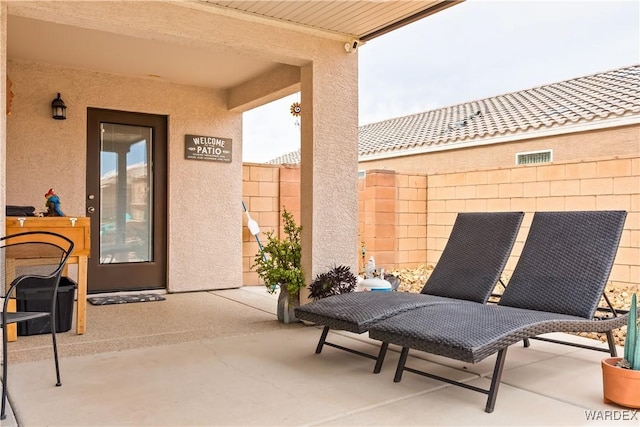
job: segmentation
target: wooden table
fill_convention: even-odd
[[[6,235],[30,231],[49,231],[63,235],[74,242],[74,249],[63,272],[63,276],[68,276],[68,264],[78,264],[77,300],[76,307],[76,334],[83,334],[86,330],[87,278],[88,257],[90,256],[90,219],[86,217],[6,217]],[[6,270],[5,277],[7,287],[16,276],[16,268],[25,265],[42,265],[52,262],[35,254],[31,256],[23,255],[19,258],[6,258],[5,263]],[[17,331],[16,324],[8,325],[7,337],[9,341],[17,341]],[[15,300],[10,300],[8,309],[16,311]]]

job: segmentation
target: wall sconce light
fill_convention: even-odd
[[[51,102],[52,114],[52,118],[56,120],[66,120],[66,106],[64,102],[61,98],[59,92],[56,98]]]

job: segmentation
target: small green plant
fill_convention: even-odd
[[[627,327],[627,333],[625,338],[624,353],[624,358],[620,363],[620,367],[636,370],[640,370],[640,326],[638,325],[637,308],[637,294],[633,294],[631,301],[631,306],[629,312],[629,319]]]
[[[263,281],[269,293],[275,293],[277,286],[285,287],[291,299],[297,297],[301,289],[305,287],[304,274],[301,265],[301,244],[300,239],[301,227],[296,225],[292,214],[283,208],[282,216],[286,238],[280,239],[274,231],[266,232],[267,242],[260,253],[256,254],[252,268],[255,268],[259,276]]]
[[[351,292],[355,289],[357,283],[357,279],[348,266],[340,265],[341,266],[336,266],[327,272],[319,274],[309,286],[310,291],[309,298],[315,300],[334,295]]]

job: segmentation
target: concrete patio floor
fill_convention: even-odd
[[[494,413],[483,412],[487,396],[406,372],[401,383],[392,383],[399,349],[391,347],[381,374],[372,375],[373,361],[328,347],[318,356],[314,352],[321,329],[315,326],[279,324],[275,317],[276,300],[261,287],[245,287],[240,289],[165,295],[167,301],[88,307],[88,332],[80,336],[71,331],[59,335],[63,387],[54,387],[55,377],[49,335],[24,337],[9,345],[9,397],[15,418],[10,414],[0,425],[41,426],[347,426],[542,425],[546,426],[567,425],[640,425],[636,412],[603,403],[600,361],[607,354],[533,340],[530,349],[517,344],[510,348]],[[473,366],[412,351],[407,365],[487,388],[495,356]],[[332,341],[375,354],[379,343],[362,336],[337,331],[329,337]],[[562,338],[594,344],[592,340],[561,334]]]

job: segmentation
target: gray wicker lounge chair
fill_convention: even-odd
[[[377,323],[370,328],[369,334],[371,338],[403,346],[394,381],[399,382],[405,370],[483,393],[488,395],[485,412],[493,411],[508,346],[525,339],[551,332],[604,332],[612,339],[611,330],[626,325],[629,315],[594,321],[594,314],[609,276],[617,250],[626,215],[624,211],[598,211],[594,212],[550,212],[536,213],[521,255],[507,287],[498,304],[483,305],[460,301],[429,305],[405,312]],[[404,366],[410,348],[471,363],[476,363],[497,352],[497,357],[489,390],[483,389]],[[610,341],[609,346],[615,353],[615,347]]]
[[[523,212],[499,212],[495,213],[459,213],[440,259],[420,294],[393,292],[357,292],[332,296],[302,306],[295,311],[297,318],[325,326],[315,352],[319,354],[325,344],[332,347],[376,360],[375,373],[380,371],[388,343],[383,343],[379,354],[375,356],[326,341],[329,329],[344,330],[360,334],[365,332],[376,322],[407,310],[425,305],[446,302],[451,298],[471,301],[481,304],[485,304],[498,281],[510,254],[523,218]]]

